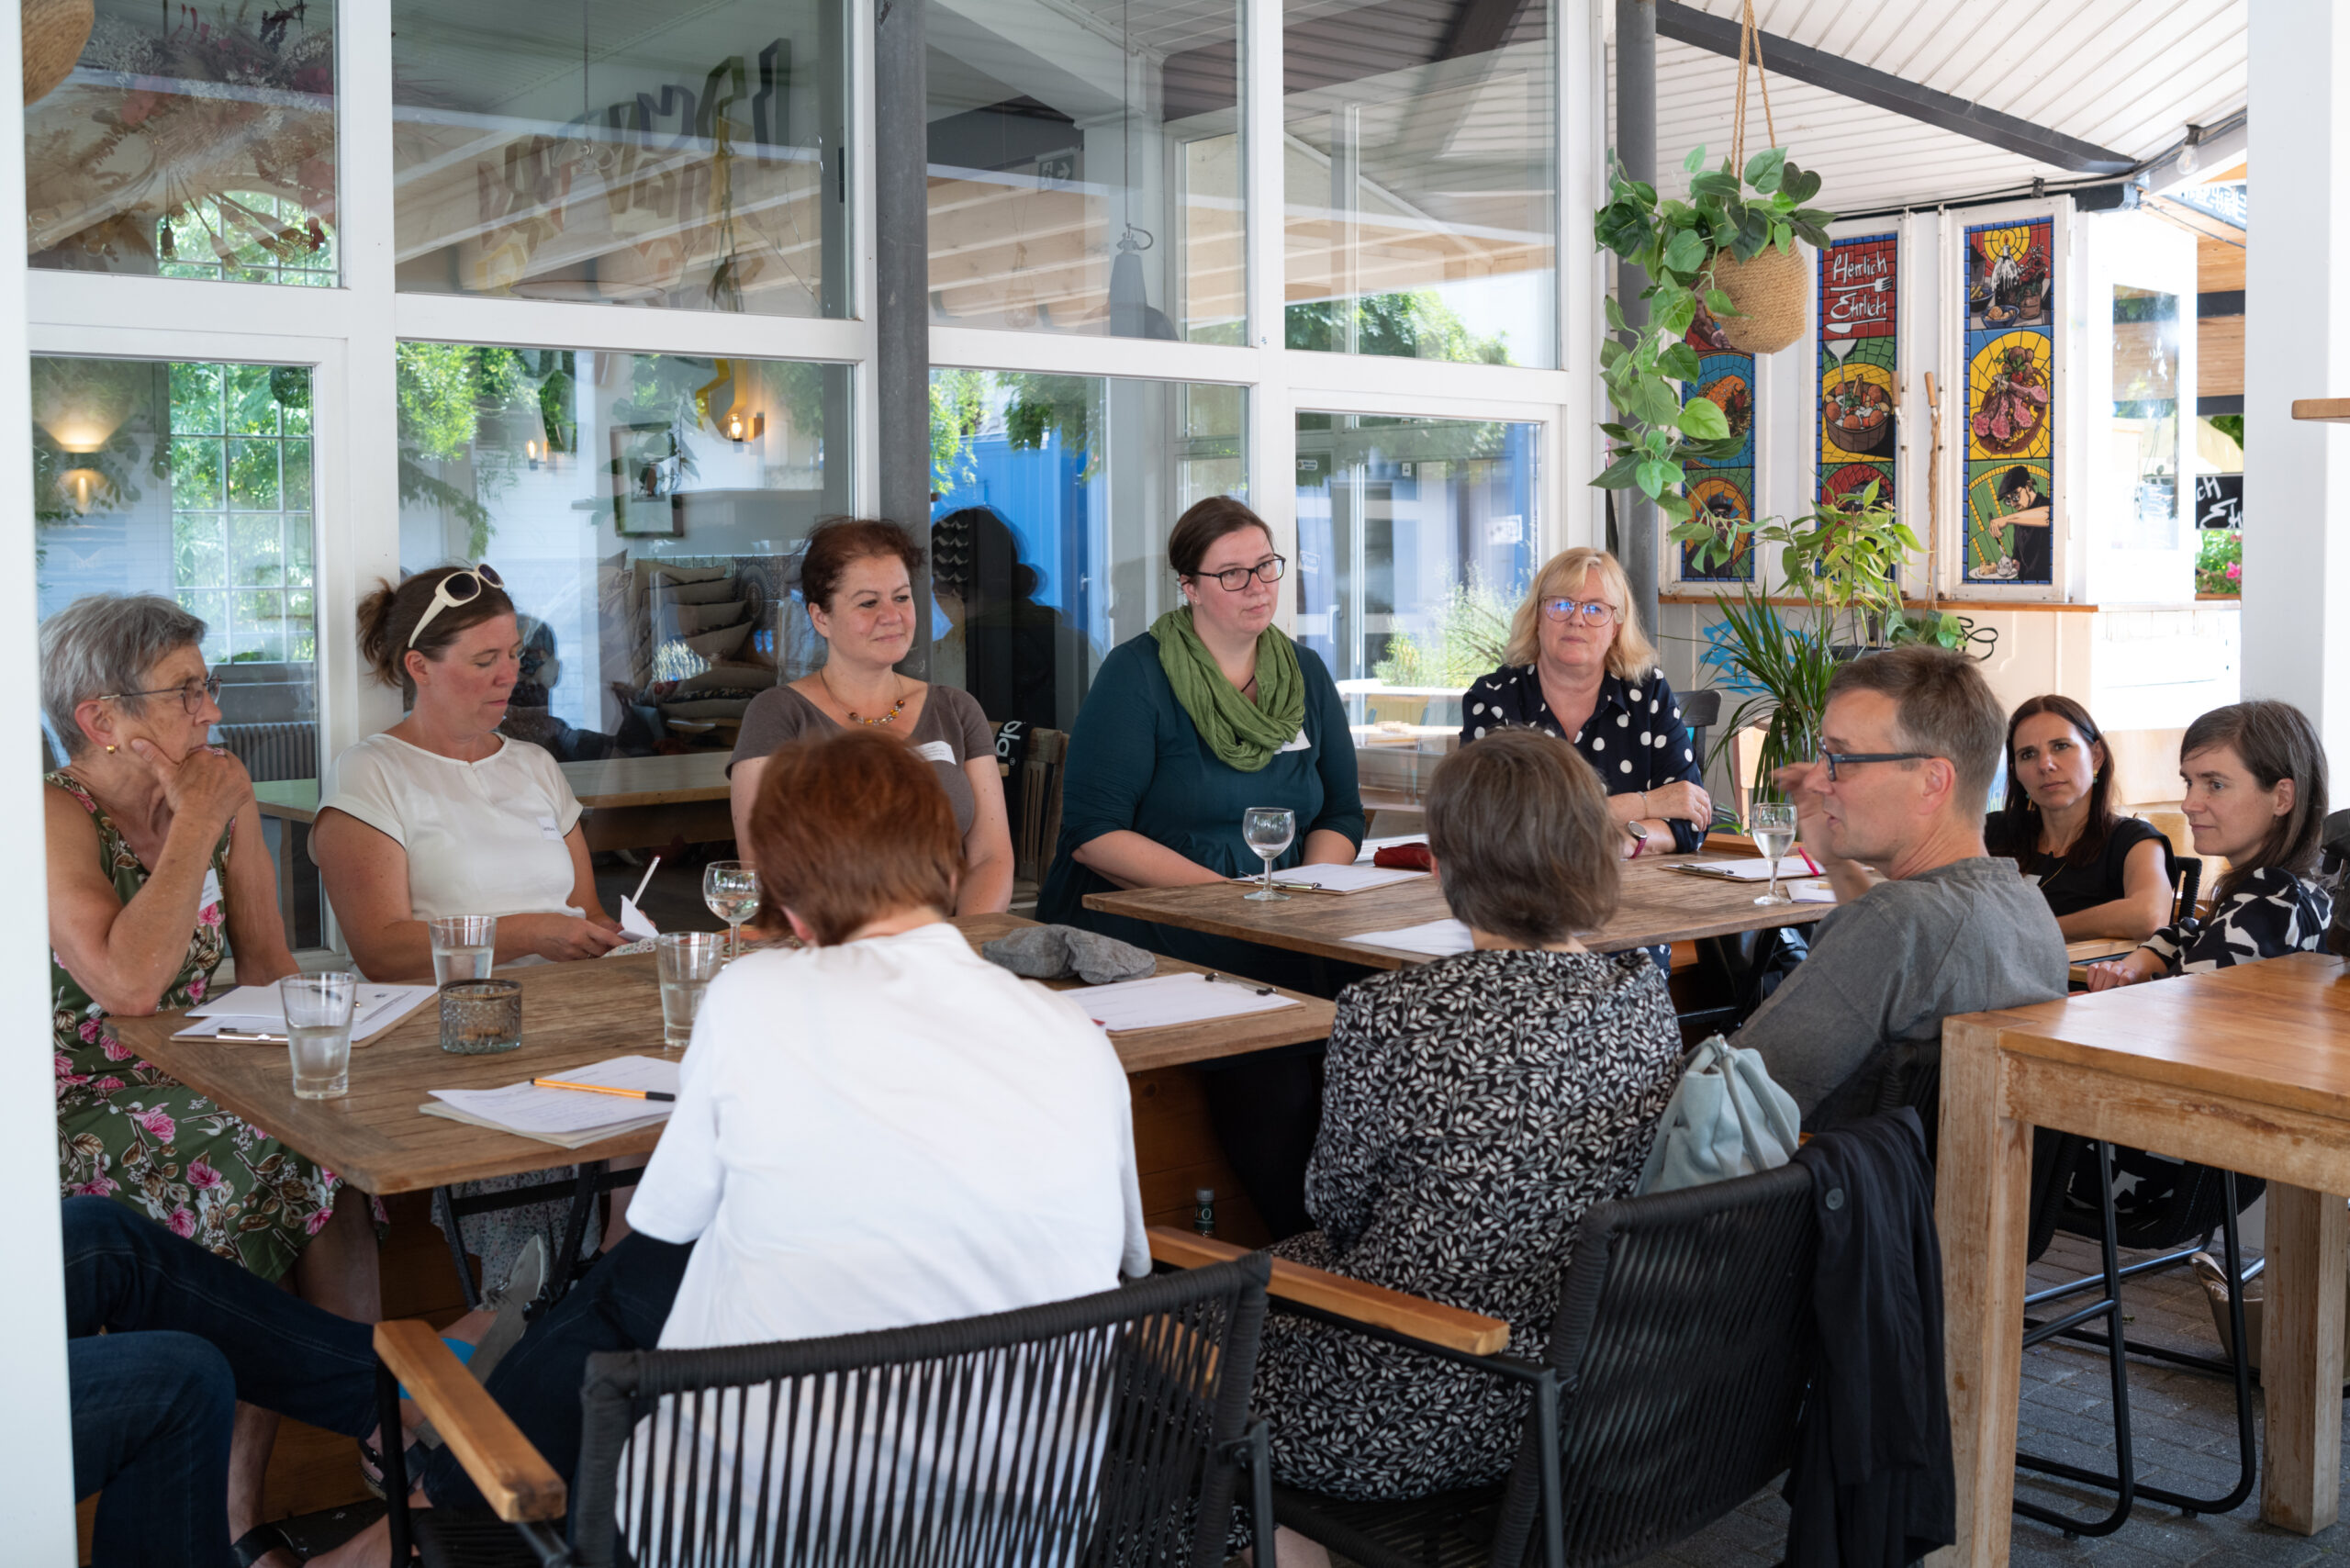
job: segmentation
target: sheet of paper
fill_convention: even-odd
[[[1176,973],[1065,992],[1102,1026],[1113,1032],[1158,1027],[1277,1010],[1300,1004],[1278,992],[1259,995],[1257,983],[1191,973]]]
[[[1772,874],[1770,861],[1762,857],[1750,860],[1699,863],[1681,863],[1677,868],[1687,873],[1733,880],[1767,882]],[[1800,854],[1790,852],[1780,863],[1780,874],[1784,877],[1804,875],[1808,868]]]
[[[361,984],[353,1005],[352,1043],[358,1044],[393,1026],[413,1011],[437,997],[437,988],[431,985]],[[251,1027],[259,1021],[276,1034],[285,1032],[285,1014],[278,989],[273,985],[241,986],[189,1010],[190,1018],[232,1017],[241,1020],[240,1027]]]
[[[1834,904],[1838,902],[1832,888],[1824,879],[1808,879],[1783,886],[1796,902]]]
[[[526,1081],[493,1090],[434,1090],[432,1097],[491,1125],[529,1135],[579,1132],[666,1114],[666,1103],[572,1091],[539,1088]],[[678,1082],[678,1062],[641,1056],[629,1056],[549,1074],[579,1082],[676,1093]]]
[[[1364,866],[1371,865],[1375,856],[1381,849],[1393,846],[1409,845],[1425,845],[1427,837],[1424,834],[1418,834],[1370,838],[1362,840],[1355,864]]]
[[[1273,872],[1272,881],[1276,888],[1332,893],[1351,893],[1427,878],[1430,874],[1415,870],[1380,868],[1359,862],[1346,865],[1315,864]],[[1237,877],[1233,879],[1239,882],[1261,881],[1261,873],[1256,877]]]
[[[619,921],[622,933],[634,940],[648,940],[659,935],[658,928],[643,913],[632,897],[623,895]]]
[[[1406,927],[1358,934],[1347,939],[1394,950],[1441,957],[1472,951],[1472,940],[1469,927],[1458,919],[1441,919]]]

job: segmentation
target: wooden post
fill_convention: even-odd
[[[2269,1186],[2265,1243],[2267,1282],[2262,1340],[2262,1382],[2266,1401],[2261,1515],[2271,1525],[2308,1536],[2335,1524],[2339,1510],[2345,1262],[2350,1260],[2350,1210],[2344,1198],[2274,1182]]]

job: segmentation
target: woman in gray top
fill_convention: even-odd
[[[1013,846],[991,727],[974,699],[961,689],[919,681],[894,669],[911,648],[917,612],[910,576],[923,562],[923,550],[902,528],[887,521],[836,520],[813,530],[801,562],[801,591],[812,628],[828,644],[827,661],[813,675],[762,693],[747,707],[728,771],[736,842],[747,854],[749,815],[767,761],[778,746],[794,740],[864,725],[898,736],[928,762],[946,791],[964,841],[964,865],[957,893],[956,915],[1004,912],[1009,906],[1013,879]]]

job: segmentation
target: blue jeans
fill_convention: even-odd
[[[80,1495],[104,1488],[94,1537],[94,1565],[217,1564],[229,1561],[225,1503],[230,1423],[239,1399],[347,1435],[364,1436],[375,1426],[372,1329],[325,1312],[107,1199],[65,1199],[62,1217],[76,1484]]]

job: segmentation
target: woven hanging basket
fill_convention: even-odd
[[[1740,315],[1718,319],[1718,323],[1729,342],[1742,353],[1758,354],[1773,353],[1794,344],[1803,337],[1811,272],[1799,251],[1790,254],[1768,246],[1751,261],[1740,264],[1729,252],[1718,252],[1713,264],[1714,285],[1729,296]]]
[[[72,71],[90,38],[95,19],[94,0],[21,0],[23,101],[29,106],[54,89]]]

